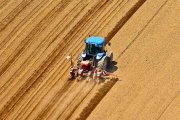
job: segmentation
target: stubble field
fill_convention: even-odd
[[[37,119],[39,120],[46,119],[53,120],[57,119],[62,120],[70,119],[89,120],[180,120],[180,39],[180,13],[180,0],[81,0],[0,0],[0,119],[11,120]],[[110,41],[111,45],[108,49],[114,51],[114,59],[117,63],[114,69],[114,74],[118,75],[119,80],[106,80],[98,86],[95,82],[86,83],[84,80],[79,82],[73,81],[67,81],[70,64],[66,59],[66,55],[72,55],[75,60],[84,47],[84,40],[89,35],[94,35],[103,36],[107,42]]]

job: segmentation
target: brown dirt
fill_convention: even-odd
[[[61,119],[59,120],[67,119],[118,120],[132,120],[136,119],[153,120],[157,119],[162,120],[179,120],[180,107],[179,102],[180,94],[180,66],[180,45],[179,38],[180,26],[179,22],[180,20],[179,11],[180,5],[178,0],[147,0],[75,0],[0,0],[0,119],[14,120],[33,119]],[[119,63],[115,66],[119,67],[115,72],[119,77],[119,81],[111,81],[107,79],[98,86],[95,82],[87,83],[83,81],[78,82],[74,81],[67,81],[68,70],[70,65],[65,57],[68,55],[73,55],[75,60],[82,49],[83,51],[84,45],[83,40],[89,35],[97,35],[104,36],[107,42],[110,40],[113,45],[108,48],[114,52],[114,59]]]

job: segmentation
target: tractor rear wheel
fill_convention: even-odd
[[[82,55],[81,57],[81,53],[78,57],[77,64],[77,66],[79,66],[81,61],[83,60]]]
[[[108,58],[109,57],[105,56],[98,62],[98,67],[104,70],[106,70],[106,69],[108,65]]]
[[[104,70],[106,70],[111,66],[112,58],[112,54],[111,54],[107,56],[104,56],[98,63],[98,67]]]
[[[110,58],[106,56],[105,60],[104,58],[103,70],[107,70],[108,65],[109,63],[109,59],[107,58]]]

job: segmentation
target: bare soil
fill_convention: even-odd
[[[15,120],[34,119],[65,120],[69,119],[74,120],[83,120],[85,119],[92,120],[180,120],[180,60],[180,13],[180,2],[177,0],[84,0],[0,0],[0,120]],[[68,73],[70,64],[66,59],[66,55],[72,55],[75,61],[84,47],[84,39],[89,35],[96,35],[105,37],[106,42],[110,41],[112,45],[107,48],[114,52],[114,59],[117,63],[112,69],[117,76],[118,74],[118,79],[107,78],[99,85],[92,81],[88,83],[84,80],[78,82],[74,80],[68,81]]]

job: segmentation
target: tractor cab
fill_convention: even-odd
[[[85,40],[85,42],[86,46],[84,51],[81,55],[84,60],[94,59],[94,58],[98,60],[102,58],[106,54],[104,48],[104,38],[102,37],[95,36],[91,36]]]
[[[79,56],[77,61],[77,65],[79,68],[83,68],[85,70],[89,70],[93,68],[91,67],[97,67],[101,68],[105,70],[107,67],[108,65],[109,67],[111,60],[112,62],[112,57],[113,55],[111,51],[109,55],[107,55],[107,51],[105,49],[105,41],[103,37],[95,36],[89,36],[85,41],[86,46],[84,50]]]

